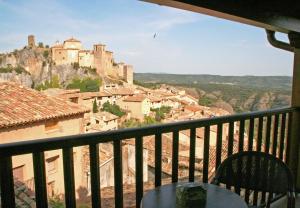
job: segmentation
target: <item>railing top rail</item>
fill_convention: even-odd
[[[222,123],[226,123],[249,119],[252,118],[256,118],[291,112],[295,110],[295,108],[282,108],[278,109],[275,109],[263,111],[250,112],[217,117],[193,120],[169,123],[136,128],[120,129],[120,130],[100,132],[59,137],[41,139],[10,143],[0,145],[0,157],[11,156],[30,153],[35,152],[39,152],[52,150],[59,149],[67,147],[73,147],[92,144],[101,143],[132,138],[139,136],[146,136],[183,130],[194,128],[199,128],[212,125],[216,125]]]

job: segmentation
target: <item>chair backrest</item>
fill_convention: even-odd
[[[244,197],[246,202],[251,205],[264,204],[268,207],[273,200],[280,195],[284,195],[287,194],[288,198],[288,207],[294,208],[294,183],[292,174],[289,168],[280,160],[274,156],[266,153],[250,151],[238,153],[233,155],[224,160],[217,170],[213,183],[218,184],[225,184],[228,189],[234,188],[235,192]]]

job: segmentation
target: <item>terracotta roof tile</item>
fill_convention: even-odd
[[[20,125],[45,120],[64,117],[81,114],[85,113],[90,111],[88,109],[77,104],[65,101],[59,98],[48,96],[43,93],[37,91],[32,89],[27,88],[18,84],[10,82],[2,82],[0,85],[0,128]]]
[[[122,101],[129,102],[140,102],[144,101],[147,97],[143,95],[132,95],[134,96],[129,96]]]
[[[127,88],[116,88],[114,89],[106,89],[105,91],[113,95],[133,95],[134,93],[135,92],[131,89]]]

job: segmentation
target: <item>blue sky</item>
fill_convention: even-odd
[[[85,48],[90,49],[94,43],[102,43],[107,45],[107,49],[114,52],[115,61],[128,63],[133,65],[136,72],[153,72],[187,74],[251,75],[292,75],[293,54],[274,48],[267,43],[265,32],[263,29],[189,12],[133,0],[103,0],[99,1],[65,0],[0,0],[0,52],[7,52],[17,48],[22,48],[26,43],[28,34],[34,34],[37,42],[53,45],[57,40],[62,41],[72,36],[81,40]],[[152,37],[157,32],[157,38]]]

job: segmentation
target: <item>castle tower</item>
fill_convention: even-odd
[[[125,65],[124,68],[124,77],[125,81],[129,84],[133,84],[133,67],[130,65]]]
[[[96,68],[97,72],[100,76],[104,76],[105,74],[105,62],[104,64],[105,58],[105,45],[100,44],[96,44],[95,46],[94,44],[94,67]]]
[[[28,38],[28,47],[31,48],[35,48],[36,47],[35,42],[35,36],[33,35],[29,35]]]

